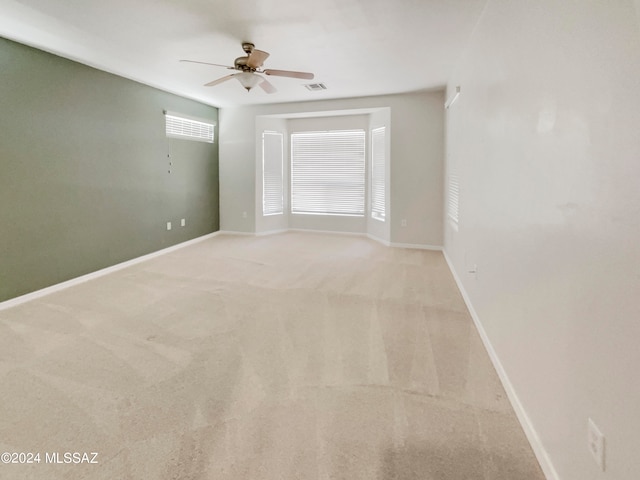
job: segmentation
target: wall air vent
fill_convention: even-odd
[[[308,84],[304,85],[305,87],[306,88],[311,91],[322,91],[327,89],[327,87],[322,83],[311,83],[313,84]]]

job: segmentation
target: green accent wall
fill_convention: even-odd
[[[217,109],[38,50],[0,38],[0,302],[24,294],[219,230],[218,160],[218,139],[214,144],[166,138],[164,109],[218,122]],[[186,218],[186,227],[180,227],[180,218]],[[174,228],[167,232],[166,225],[169,220]]]

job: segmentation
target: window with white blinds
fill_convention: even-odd
[[[262,142],[263,184],[263,215],[269,215],[282,214],[284,209],[283,154],[283,133],[265,131],[262,135]]]
[[[365,205],[365,130],[346,130],[340,131],[305,132],[291,134],[291,212],[301,214],[364,215]]]
[[[372,130],[371,135],[371,214],[373,218],[383,221],[385,221],[385,214],[386,210],[385,205],[386,161],[386,127],[381,127]]]
[[[165,115],[166,123],[166,136],[168,137],[213,143],[214,141],[214,124],[166,113]]]
[[[457,175],[453,173],[449,175],[448,188],[448,216],[453,222],[458,223],[459,207],[459,183]]]

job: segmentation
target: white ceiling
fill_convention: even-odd
[[[0,0],[0,35],[128,78],[216,106],[229,106],[365,96],[414,91],[444,86],[466,44],[487,0],[34,0]],[[236,57],[243,56],[241,41],[249,41],[271,54],[264,64],[266,68],[315,72],[314,81],[268,76],[279,92],[268,95],[258,87],[247,93],[235,79],[211,88],[202,85],[232,72],[223,68],[178,62],[185,59],[231,65]],[[303,85],[322,81],[329,89],[321,92],[309,92]]]

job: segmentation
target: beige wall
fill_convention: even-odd
[[[391,106],[391,157],[390,188],[392,193],[391,200],[391,242],[397,244],[438,246],[443,244],[443,192],[444,92],[436,92],[417,96],[403,95],[396,98]],[[407,219],[407,227],[401,227],[402,219]]]
[[[343,115],[345,111],[370,115],[373,111],[389,108],[391,120],[390,211],[388,239],[392,242],[419,245],[442,245],[442,202],[444,93],[440,91],[376,97],[220,109],[220,176],[221,230],[255,233],[262,223],[257,217],[260,213],[256,196],[256,183],[261,181],[257,174],[256,163],[256,117],[277,115],[283,118],[303,113]],[[340,225],[341,219],[334,219],[318,229],[361,231],[361,226],[354,230],[352,225]],[[407,219],[407,227],[401,227],[401,219]],[[247,218],[243,218],[243,212],[247,212]],[[304,228],[313,228],[305,223]]]
[[[606,1],[491,0],[449,85],[449,91],[459,84],[463,93],[447,114],[447,169],[457,168],[460,179],[460,220],[458,233],[447,224],[446,250],[509,382],[522,406],[521,411],[540,454],[549,456],[545,465],[550,478],[566,480],[636,480],[640,474],[640,378],[637,371],[640,364],[640,209],[640,88],[640,31],[633,1]],[[601,473],[587,450],[587,418],[592,417],[606,437],[607,472]],[[477,274],[467,273],[475,263]]]

